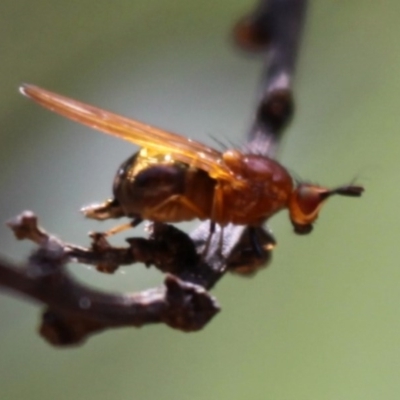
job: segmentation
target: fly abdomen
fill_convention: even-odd
[[[184,163],[175,161],[163,155],[154,155],[150,157],[145,153],[139,152],[127,160],[120,168],[114,181],[114,195],[127,217],[138,217],[149,220],[163,222],[177,222],[198,218],[203,219],[210,218],[215,182],[204,171],[193,168]]]

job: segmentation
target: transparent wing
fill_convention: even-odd
[[[190,139],[184,137],[110,112],[54,93],[33,85],[25,84],[20,87],[21,93],[47,108],[68,118],[117,137],[134,143],[139,146],[162,153],[171,154],[174,159],[204,170],[213,178],[235,180],[233,175],[222,161],[222,153]]]

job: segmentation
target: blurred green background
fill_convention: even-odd
[[[214,291],[224,310],[203,331],[187,335],[161,326],[111,331],[92,337],[84,346],[65,350],[53,349],[36,334],[39,307],[2,292],[0,300],[0,400],[23,399],[170,400],[247,399],[303,400],[316,399],[398,399],[400,394],[400,257],[399,234],[400,102],[400,58],[399,45],[400,3],[394,0],[378,2],[325,0],[311,2],[296,79],[297,113],[280,152],[282,162],[303,178],[331,186],[356,181],[368,188],[363,199],[334,199],[325,207],[314,232],[308,237],[295,236],[284,212],[269,223],[279,241],[272,265],[252,279],[227,276]],[[260,59],[247,57],[232,47],[228,37],[234,21],[253,7],[253,1],[117,0],[113,2],[89,0],[58,2],[47,0],[2,0],[0,7],[0,188],[0,222],[28,208],[40,215],[42,225],[62,238],[82,245],[88,244],[87,231],[104,229],[110,225],[84,220],[78,211],[81,206],[108,198],[115,169],[134,150],[131,145],[91,131],[41,109],[18,94],[17,87],[23,80],[213,144],[210,135],[240,143],[251,120],[262,63]],[[135,265],[109,277],[77,265],[71,269],[86,283],[111,290],[135,291],[160,284],[162,275]],[[32,247],[27,243],[16,242],[6,227],[0,229],[0,252],[22,262]],[[123,235],[114,238],[114,243],[123,243]]]

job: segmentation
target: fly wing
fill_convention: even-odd
[[[175,159],[205,171],[214,179],[236,180],[233,175],[223,162],[222,153],[203,144],[184,137],[110,112],[54,93],[33,85],[24,84],[20,89],[21,93],[45,107],[70,119],[109,134],[131,142],[139,146],[162,153],[170,154]]]

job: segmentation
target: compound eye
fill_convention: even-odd
[[[311,186],[305,185],[300,185],[297,190],[297,200],[298,206],[302,213],[306,216],[312,215],[313,213],[317,212],[320,207],[322,203],[329,195],[329,191],[319,188]]]

